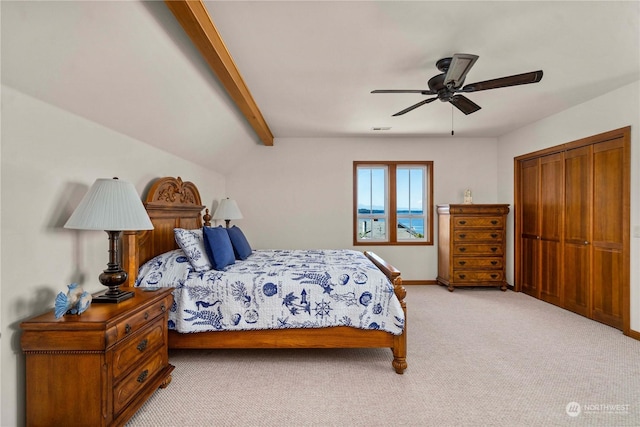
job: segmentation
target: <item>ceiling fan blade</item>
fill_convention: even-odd
[[[461,86],[467,74],[479,57],[477,55],[469,54],[454,54],[452,58],[445,77],[444,82],[445,86],[457,88]]]
[[[435,98],[431,98],[424,100],[409,107],[397,113],[393,114],[393,116],[397,116],[402,115],[419,107],[423,105],[434,101],[439,98],[436,97]]]
[[[461,91],[464,92],[472,92],[491,89],[534,83],[541,81],[543,74],[542,69],[537,71],[531,72],[494,79],[476,83],[469,84],[464,86]]]
[[[482,108],[476,104],[463,95],[455,95],[448,101],[456,107],[466,115],[473,113]]]
[[[436,92],[429,90],[424,89],[426,90],[375,90],[371,91],[372,95],[374,93],[418,93],[426,95],[434,95],[437,93]]]

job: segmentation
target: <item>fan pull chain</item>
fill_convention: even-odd
[[[452,115],[451,116],[451,134],[453,137],[454,133],[454,125],[453,120],[454,122],[453,113],[454,115],[453,105],[451,108]]]

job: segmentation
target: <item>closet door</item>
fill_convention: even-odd
[[[556,305],[562,305],[562,272],[561,268],[562,254],[562,246],[561,242],[564,213],[562,208],[564,195],[563,158],[562,152],[540,158],[540,207],[539,211],[540,219],[540,258],[539,277],[540,299]]]
[[[625,198],[621,196],[626,192],[624,144],[622,137],[593,145],[593,220],[592,243],[592,318],[617,328],[622,328],[623,310],[623,286],[625,282],[623,262],[624,262],[625,233],[625,221],[623,217]]]
[[[540,289],[538,285],[539,277],[539,246],[540,242],[539,219],[539,193],[540,189],[539,185],[540,181],[539,174],[539,159],[534,159],[521,162],[520,175],[520,187],[519,191],[520,199],[520,228],[521,232],[520,241],[520,253],[521,291],[539,299]]]
[[[592,224],[592,145],[565,151],[565,206],[564,213],[565,221],[563,282],[564,286],[564,304],[566,308],[582,315],[590,317],[590,283],[591,277],[590,246],[592,242],[591,230]]]

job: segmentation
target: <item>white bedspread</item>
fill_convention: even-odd
[[[211,270],[199,273],[194,271],[181,248],[153,258],[140,268],[136,286],[155,287],[174,287],[174,303],[169,313],[169,327],[180,332],[193,332],[227,330],[302,328],[319,328],[343,325],[364,329],[379,329],[398,335],[403,331],[404,314],[388,278],[361,252],[350,250],[257,250],[244,261],[238,261],[223,271]]]

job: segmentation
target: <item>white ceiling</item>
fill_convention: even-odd
[[[419,94],[369,94],[372,89],[427,89],[427,79],[439,73],[434,64],[439,59],[457,53],[473,53],[480,57],[468,75],[465,84],[542,69],[545,75],[540,83],[473,93],[466,96],[483,108],[467,117],[454,108],[453,118],[456,135],[495,137],[640,79],[640,59],[639,2],[600,2],[444,1],[282,1],[230,2],[206,1],[208,10],[275,137],[326,137],[372,135],[372,127],[393,127],[385,135],[433,136],[451,134],[452,104],[435,102],[396,118],[391,115],[426,98]]]
[[[456,52],[480,55],[465,84],[540,69],[545,71],[541,83],[472,93],[467,96],[483,108],[467,117],[453,109],[455,136],[495,137],[640,79],[640,2],[587,1],[575,2],[472,1],[468,2],[398,1],[205,1],[208,10],[276,140],[288,137],[408,136],[438,136],[451,134],[452,105],[434,102],[397,118],[391,115],[423,99],[420,94],[369,94],[372,89],[422,89],[437,71],[435,61]],[[121,133],[225,174],[253,147],[262,144],[163,2],[0,1],[2,12],[2,83],[22,92]],[[375,132],[371,128],[388,126],[391,131]]]

